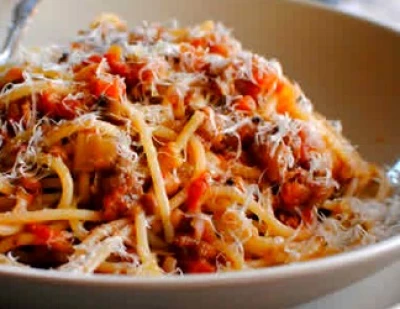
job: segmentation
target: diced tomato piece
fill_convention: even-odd
[[[128,65],[122,61],[122,49],[120,46],[116,45],[112,45],[104,56],[106,58],[111,70],[111,73],[114,74],[120,75],[122,77],[129,78],[130,72],[131,71]]]
[[[293,229],[297,229],[301,223],[301,217],[296,213],[291,212],[281,208],[275,210],[275,215],[277,219],[287,226],[293,228]]]
[[[198,47],[206,48],[208,46],[209,42],[206,37],[201,37],[199,38],[195,38],[190,41],[190,44],[195,47],[197,48]]]
[[[272,72],[268,71],[260,71],[260,70],[257,66],[253,66],[253,70],[252,71],[254,80],[255,80],[257,84],[262,90],[266,92],[272,88],[277,81],[278,79],[277,75]]]
[[[273,88],[278,79],[278,77],[272,72],[265,71],[260,71],[256,65],[253,65],[252,71],[253,79],[254,80],[239,79],[235,81],[235,86],[238,92],[243,95],[249,95],[256,99],[257,99],[258,95],[262,93],[268,93],[269,90]]]
[[[74,99],[72,99],[64,98],[62,101],[58,111],[59,116],[66,119],[71,119],[75,117],[79,111],[79,108],[83,105],[82,101]]]
[[[95,75],[96,77],[96,72],[100,64],[96,63],[86,64],[84,62],[77,65],[73,66],[73,72],[75,73],[74,78],[77,81],[90,81]]]
[[[228,57],[229,55],[229,50],[227,46],[223,44],[216,44],[211,46],[210,47],[210,53],[213,53],[218,54],[224,57]]]
[[[307,224],[310,224],[314,222],[316,218],[315,213],[311,207],[307,207],[307,208],[302,209],[302,221]]]
[[[140,75],[139,77],[142,82],[151,82],[154,78],[154,74],[152,70],[148,69],[145,69],[140,71]]]
[[[12,67],[14,68],[10,68],[2,79],[7,83],[13,82],[14,83],[19,82],[23,80],[23,73],[22,69],[17,67]]]
[[[105,57],[109,63],[112,62],[120,62],[122,59],[122,51],[123,53],[121,46],[116,45],[112,45],[104,56],[106,56]]]
[[[102,59],[102,56],[101,56],[97,54],[93,54],[95,55],[91,55],[87,60],[87,62],[92,63],[100,63]]]
[[[125,78],[128,85],[132,86],[137,83],[139,76],[140,71],[144,65],[143,63],[131,63],[129,64],[124,61],[122,56],[123,52],[121,47],[117,45],[112,45],[104,56],[107,60],[110,67],[110,73],[121,76]],[[145,73],[146,80],[148,78],[147,73]]]
[[[139,73],[145,65],[145,63],[132,63],[128,64],[128,71],[126,79],[127,84],[131,86],[132,86],[136,85],[139,81]]]
[[[92,83],[92,92],[95,97],[98,98],[101,96],[105,96],[109,98],[109,99],[113,99],[117,100],[121,98],[119,97],[124,94],[126,90],[125,88],[125,84],[118,79],[118,78],[115,77],[111,79],[113,80],[108,81],[101,79],[94,79]]]
[[[28,224],[26,227],[27,230],[32,233],[37,237],[37,242],[41,244],[47,244],[49,241],[53,233],[52,229],[46,225],[42,224],[38,224],[34,223],[35,224]]]
[[[286,208],[290,210],[295,207],[299,207],[309,200],[311,196],[311,192],[310,188],[303,184],[296,182],[290,182],[286,183],[282,186],[280,194]]]
[[[62,98],[63,96],[55,91],[50,90],[46,90],[42,92],[40,99],[38,103],[38,110],[41,112],[50,116],[54,116],[58,113],[56,111],[57,109],[57,105],[61,104]]]
[[[126,63],[120,62],[114,61],[116,62],[109,62],[109,64],[111,71],[112,74],[120,75],[121,77],[125,77],[126,79],[131,80],[132,78],[132,71],[128,65]]]
[[[32,223],[34,224],[27,224],[26,227],[27,231],[28,231],[35,235],[36,239],[35,241],[36,245],[45,245],[61,251],[67,251],[71,248],[71,244],[63,233],[59,231],[44,224]]]
[[[209,187],[209,184],[207,180],[208,176],[208,174],[207,173],[203,173],[197,178],[192,181],[189,185],[187,194],[188,194],[187,204],[187,208],[189,212],[193,213],[197,213],[201,211],[201,199],[202,197],[206,192]]]
[[[257,98],[261,91],[261,88],[257,85],[252,82],[253,81],[242,79],[239,79],[235,80],[235,87],[238,92],[243,95],[248,95],[252,97],[253,99],[257,100]]]
[[[200,259],[198,260],[190,261],[186,262],[186,266],[185,269],[187,273],[212,273],[216,272],[216,267],[206,260],[204,259]]]
[[[303,117],[296,106],[296,98],[295,91],[293,86],[287,82],[283,81],[279,81],[277,85],[276,92],[278,98],[277,103],[276,109],[278,113],[283,114],[287,113],[293,118],[302,119]]]
[[[79,100],[66,98],[63,94],[58,93],[58,92],[51,89],[43,91],[38,102],[38,110],[43,113],[51,117],[58,117],[66,119],[73,119],[78,113],[79,109],[83,104],[83,102]]]
[[[41,190],[41,184],[39,180],[33,177],[22,177],[21,179],[21,183],[24,188],[30,193],[34,195],[38,194]]]
[[[235,109],[241,111],[245,111],[249,112],[255,110],[256,106],[256,102],[255,101],[251,96],[247,95],[245,95],[240,99],[234,102],[233,105]]]

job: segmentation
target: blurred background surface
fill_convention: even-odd
[[[364,17],[373,21],[395,29],[400,31],[400,0],[308,0],[311,2],[317,2],[329,5],[351,14]],[[9,22],[9,16],[12,5],[18,2],[20,0],[0,0],[0,38],[4,37],[5,31]],[[44,1],[53,1],[51,0],[41,0]]]
[[[379,23],[381,23],[387,26],[397,28],[395,29],[400,30],[400,0],[316,0],[326,4],[335,6],[340,9],[349,13],[367,18]]]

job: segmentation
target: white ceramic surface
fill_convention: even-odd
[[[79,28],[83,28],[93,16],[103,11],[117,12],[132,24],[145,20],[165,20],[176,18],[184,23],[194,23],[206,19],[220,20],[232,27],[245,46],[269,57],[280,58],[287,74],[299,82],[320,111],[332,118],[341,118],[347,134],[368,158],[381,163],[391,163],[400,154],[400,140],[398,120],[400,113],[400,88],[399,83],[400,61],[400,35],[367,22],[316,7],[309,6],[301,3],[278,0],[125,0],[43,0],[36,18],[27,34],[25,41],[29,46],[53,42],[66,42]],[[215,276],[190,276],[182,278],[147,279],[64,275],[52,272],[17,270],[0,267],[0,307],[5,308],[186,308],[277,308],[300,304],[345,287],[380,270],[376,275],[346,289],[297,308],[361,308],[382,309],[400,301],[400,262],[383,271],[382,269],[400,260],[400,236],[385,242],[353,252],[313,262],[261,270]],[[4,25],[4,15],[11,0],[0,0],[0,24]]]

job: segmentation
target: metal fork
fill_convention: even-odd
[[[6,63],[14,54],[17,48],[21,38],[22,33],[26,25],[29,18],[34,12],[36,7],[40,0],[20,0],[15,6],[12,13],[12,17],[11,24],[8,30],[6,39],[0,53],[0,65]]]

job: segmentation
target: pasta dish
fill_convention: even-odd
[[[149,276],[170,274],[223,272],[273,266],[323,257],[375,242],[389,235],[394,224],[392,214],[399,203],[382,169],[365,161],[342,135],[340,122],[327,120],[317,113],[298,85],[283,75],[281,65],[244,49],[223,25],[208,21],[194,27],[182,28],[174,23],[167,25],[145,23],[128,31],[124,22],[114,15],[106,14],[96,20],[69,45],[23,50],[16,60],[0,67],[0,260],[2,264],[50,269],[67,272],[135,275]]]

